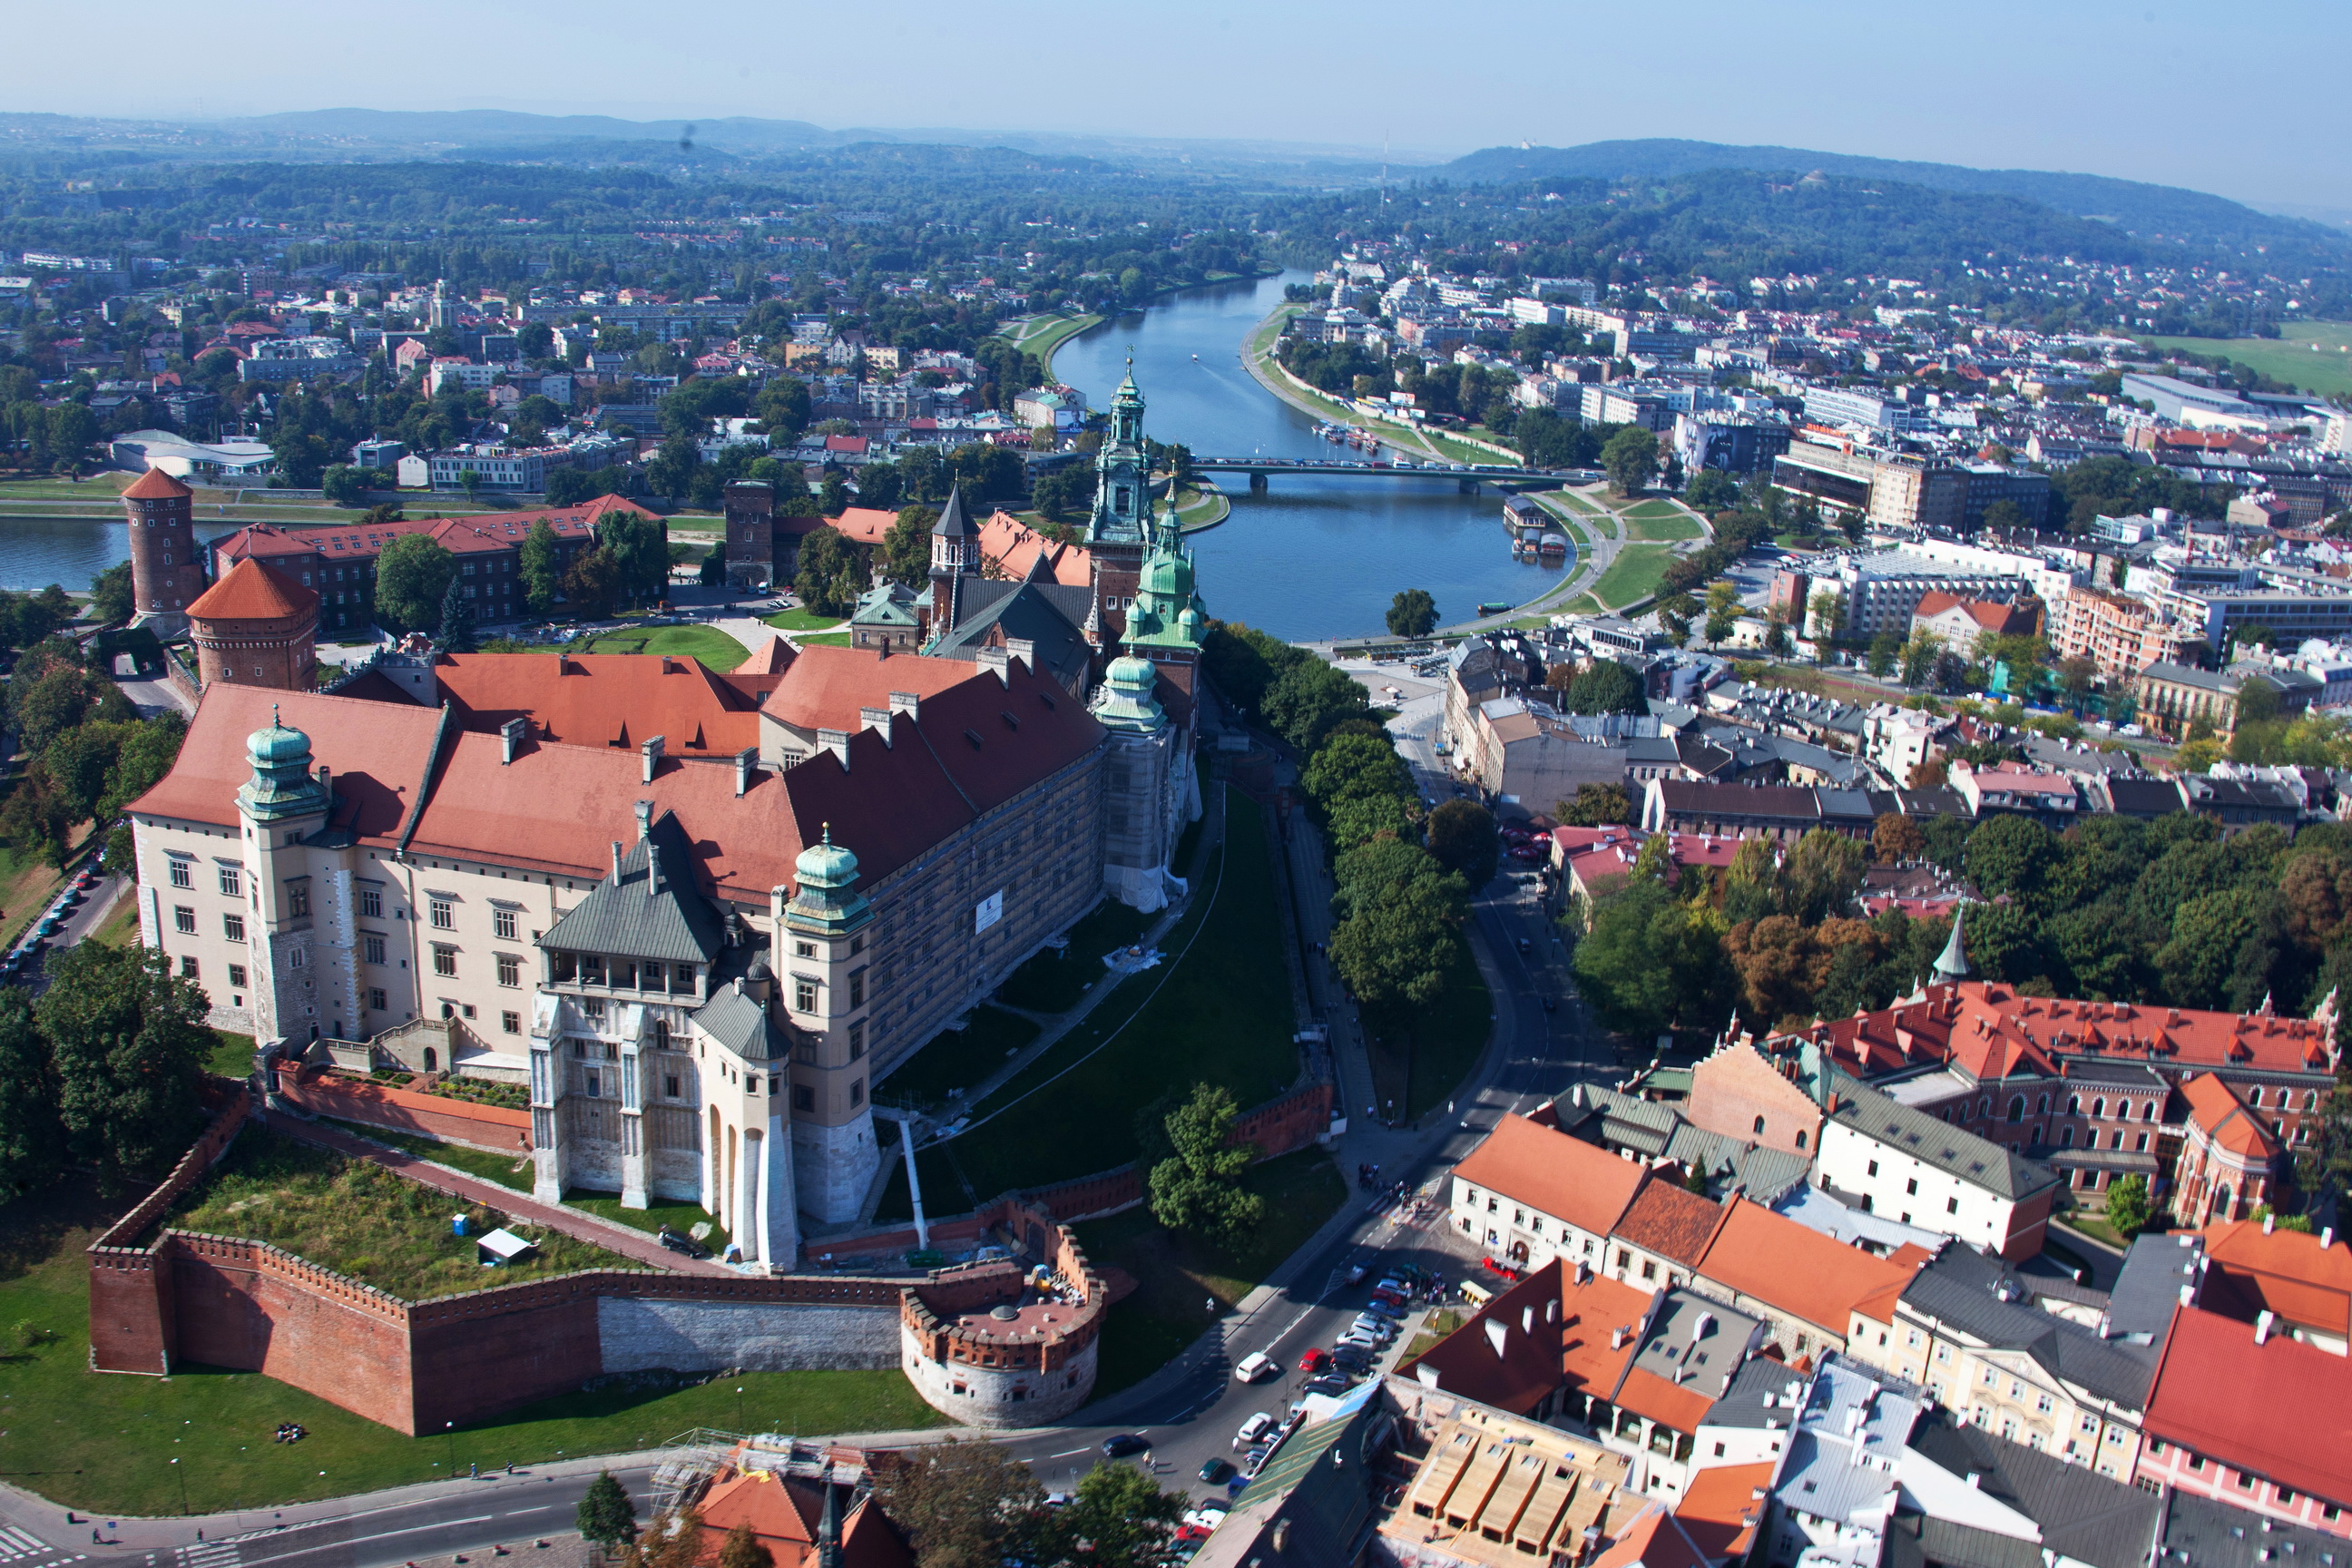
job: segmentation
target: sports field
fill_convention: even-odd
[[[2222,355],[2307,393],[2324,395],[2352,395],[2352,322],[2306,321],[2283,323],[2279,339],[2143,338],[2138,341],[2158,347],[2210,356]]]

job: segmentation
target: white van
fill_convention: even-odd
[[[1276,1370],[1276,1365],[1264,1352],[1252,1352],[1236,1364],[1234,1373],[1234,1381],[1244,1384],[1252,1384]]]

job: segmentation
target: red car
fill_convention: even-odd
[[[1301,1357],[1297,1367],[1300,1372],[1309,1373],[1320,1373],[1329,1363],[1329,1354],[1320,1348],[1310,1348]]]

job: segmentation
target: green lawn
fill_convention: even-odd
[[[129,1201],[75,1189],[23,1199],[0,1209],[0,1322],[11,1326],[0,1363],[0,1473],[59,1504],[108,1514],[170,1515],[183,1506],[176,1471],[184,1471],[187,1507],[200,1513],[338,1497],[446,1477],[453,1441],[442,1436],[412,1439],[260,1374],[184,1365],[167,1379],[88,1372],[88,1263],[83,1249]],[[565,1394],[457,1432],[455,1462],[495,1467],[646,1448],[698,1426],[833,1436],[943,1426],[897,1371],[755,1373],[699,1384],[653,1375],[592,1393]],[[291,1420],[311,1434],[297,1446],[272,1442],[274,1428]]]
[[[1623,515],[1630,530],[1630,538],[1649,541],[1679,541],[1703,537],[1704,531],[1697,521],[1670,502],[1652,500],[1643,502],[1627,510]]]
[[[528,1194],[533,1184],[533,1168],[530,1159],[436,1140],[425,1136],[331,1118],[321,1118],[326,1122],[355,1135],[462,1171],[467,1174]]]
[[[1431,1312],[1408,1345],[1398,1363],[1401,1367],[1406,1365],[1463,1326],[1466,1317],[1460,1310],[1438,1310]]]
[[[225,1078],[246,1079],[253,1072],[254,1037],[215,1030],[216,1046],[206,1065],[209,1071]]]
[[[618,1194],[574,1188],[564,1193],[563,1205],[624,1226],[654,1235],[666,1224],[673,1230],[690,1235],[698,1225],[711,1227],[701,1240],[715,1254],[722,1250],[729,1238],[728,1233],[695,1201],[652,1200],[646,1208],[624,1208]]]
[[[794,633],[790,639],[797,647],[824,646],[850,647],[852,634],[846,631],[836,632]]]
[[[1107,953],[1137,942],[1158,916],[1139,911],[1116,899],[1107,897],[1070,929],[1066,946],[1059,953],[1051,948],[1042,950],[1015,970],[999,989],[996,998],[1009,1005],[1055,1015],[1076,1005],[1090,987],[1108,978],[1109,972],[1100,961]]]
[[[263,1240],[404,1300],[418,1300],[503,1283],[587,1268],[640,1268],[640,1264],[557,1232],[540,1233],[484,1210],[474,1215],[479,1229],[504,1223],[537,1242],[536,1253],[487,1274],[478,1261],[475,1240],[453,1234],[450,1198],[375,1166],[256,1128],[247,1128],[199,1185],[179,1202],[165,1223],[176,1228]]]
[[[1075,336],[1099,323],[1104,318],[1092,314],[1080,314],[1072,316],[1034,317],[1013,324],[1018,330],[1018,336],[1010,331],[1003,332],[1022,352],[1038,356],[1051,381],[1053,356],[1059,347]]]
[[[951,1104],[950,1090],[972,1090],[990,1074],[1003,1067],[1006,1057],[1034,1040],[1042,1030],[1034,1021],[994,1006],[977,1007],[963,1030],[943,1030],[874,1084],[874,1098],[890,1105],[939,1109]]]
[[[1236,1248],[1215,1246],[1159,1226],[1147,1205],[1073,1227],[1091,1261],[1120,1267],[1138,1279],[1139,1290],[1112,1307],[1102,1336],[1096,1394],[1098,1397],[1129,1386],[1163,1366],[1213,1322],[1206,1302],[1213,1295],[1222,1313],[1242,1299],[1311,1237],[1348,1199],[1347,1184],[1330,1157],[1320,1149],[1309,1149],[1253,1167],[1244,1184],[1266,1200],[1266,1216],[1256,1234]]]
[[[794,607],[766,617],[765,624],[779,630],[793,632],[818,631],[844,625],[844,617],[824,615],[801,607]]]
[[[1410,1018],[1379,1031],[1370,1041],[1370,1055],[1376,1090],[1384,1104],[1399,1105],[1402,1118],[1411,1121],[1444,1103],[1476,1063],[1492,1031],[1492,997],[1466,945],[1458,944],[1443,993],[1435,1003]]]
[[[1171,961],[1128,980],[1050,1050],[974,1110],[980,1124],[948,1146],[980,1197],[1116,1167],[1135,1158],[1134,1122],[1137,1111],[1166,1094],[1181,1094],[1198,1080],[1225,1085],[1242,1108],[1259,1103],[1286,1089],[1296,1076],[1295,1018],[1282,946],[1285,937],[1265,831],[1258,808],[1245,797],[1230,792],[1221,882],[1213,858],[1205,873],[1216,894],[1197,900],[1161,944]]]
[[[2224,356],[2305,391],[2324,395],[2352,394],[2352,322],[2300,321],[2282,323],[2279,339],[2140,338],[2154,346],[2207,356]]]
[[[1560,608],[1561,614],[1596,616],[1603,613],[1602,605],[1588,593],[1580,595]]]
[[[126,889],[108,916],[86,939],[104,945],[124,947],[136,944],[139,940],[138,901],[134,890]]]
[[[1627,543],[1593,587],[1591,595],[1602,604],[1615,609],[1654,594],[1674,552],[1666,545]]]

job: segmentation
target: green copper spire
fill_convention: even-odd
[[[1149,657],[1154,649],[1165,652],[1198,651],[1204,637],[1204,620],[1196,593],[1193,565],[1183,539],[1173,481],[1165,506],[1160,511],[1152,543],[1141,564],[1135,603],[1129,614],[1127,642],[1129,648]]]

